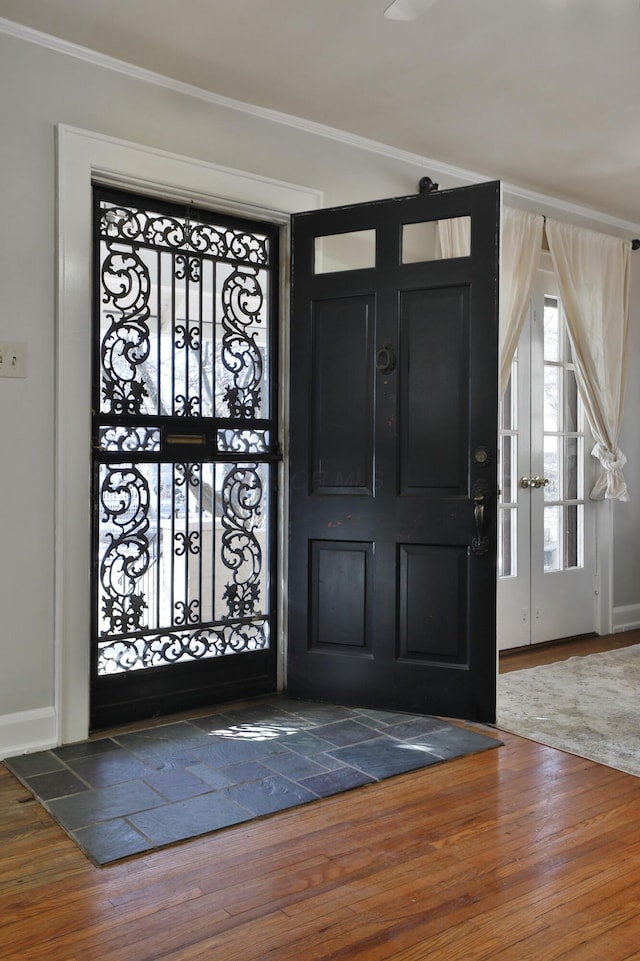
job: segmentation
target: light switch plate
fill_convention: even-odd
[[[26,378],[26,343],[5,342],[0,341],[0,377]]]

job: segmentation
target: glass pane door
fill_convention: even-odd
[[[544,396],[543,408],[544,560],[544,572],[549,572],[581,568],[584,564],[584,506],[585,502],[584,451],[585,440],[583,410],[579,400],[569,338],[567,333],[559,297],[546,294],[543,299],[543,372]]]
[[[553,273],[541,269],[528,320],[519,343],[508,388],[501,402],[499,457],[500,462],[498,622],[499,648],[504,649],[590,632],[594,625],[595,527],[594,506],[585,495],[588,485],[587,472],[591,470],[586,424],[577,389],[571,347],[557,285]]]

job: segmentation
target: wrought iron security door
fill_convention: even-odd
[[[276,401],[278,228],[94,187],[95,348],[93,378],[93,615],[94,627],[91,712],[92,727],[269,691],[275,689],[274,610],[275,517],[275,463],[278,459]]]

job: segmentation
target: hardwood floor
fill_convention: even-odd
[[[602,636],[594,635],[585,636],[502,652],[499,659],[499,673],[503,674],[515,670],[520,670],[567,659],[573,656],[582,656],[625,647],[640,643],[640,629]]]
[[[423,961],[630,961],[640,956],[640,779],[505,733],[505,747],[397,778],[106,868],[96,869],[4,767],[0,766],[0,957],[9,961]]]

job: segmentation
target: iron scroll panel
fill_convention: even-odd
[[[269,648],[272,630],[274,467],[278,457],[272,360],[275,356],[277,237],[274,229],[97,188],[95,195],[96,354],[94,364],[94,611],[97,675],[105,675]]]

